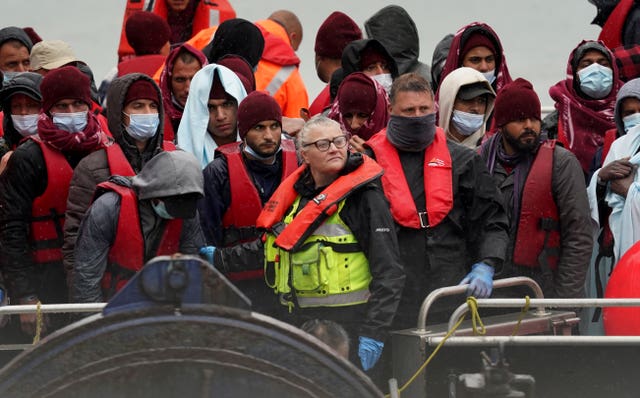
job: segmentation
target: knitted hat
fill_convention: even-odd
[[[361,112],[367,114],[371,114],[375,107],[377,95],[373,81],[368,77],[362,73],[357,72],[346,77],[339,87],[337,96],[339,109],[341,114],[353,112]]]
[[[601,53],[607,58],[610,63],[612,63],[611,55],[609,51],[601,42],[597,41],[586,41],[574,50],[572,61],[572,68],[574,75],[581,60],[587,51],[594,50],[598,51]]]
[[[55,69],[70,63],[79,61],[70,45],[64,41],[58,40],[44,40],[35,44],[32,49],[30,55],[30,61],[32,70],[36,71],[40,69],[51,70]]]
[[[24,30],[18,27],[11,26],[0,29],[0,46],[4,43],[10,40],[16,40],[20,42],[26,46],[30,53],[31,49],[32,51],[33,44],[31,40],[27,34]]]
[[[363,49],[361,54],[360,63],[360,69],[365,70],[369,66],[373,64],[378,62],[388,64],[390,60],[382,53],[372,46],[368,46]]]
[[[226,91],[216,70],[214,73],[212,84],[209,95],[209,99],[217,100],[222,99],[226,99],[227,95]]]
[[[238,124],[238,130],[240,138],[244,139],[248,131],[258,123],[269,120],[274,120],[281,124],[282,114],[281,109],[277,102],[265,91],[254,91],[242,100],[238,108],[237,118]]]
[[[31,27],[26,27],[22,29],[27,35],[29,37],[33,44],[36,44],[43,40],[42,39],[35,30]]]
[[[315,47],[314,47],[316,55],[331,58],[340,59],[345,46],[352,41],[362,39],[362,34],[361,30],[355,22],[347,15],[339,11],[335,11],[323,22],[318,31],[316,36]]]
[[[496,54],[495,44],[489,37],[479,32],[472,34],[465,42],[463,47],[460,52],[460,58],[463,59],[466,54],[472,49],[476,47],[482,46],[486,47],[491,50],[494,55]]]
[[[40,86],[40,90],[42,94],[43,110],[47,113],[53,105],[62,100],[67,99],[79,99],[91,106],[90,79],[77,68],[72,66],[66,66],[50,71],[44,78]]]
[[[131,84],[128,89],[126,95],[124,103],[125,105],[135,100],[143,99],[147,99],[153,101],[158,105],[160,104],[161,98],[160,100],[159,89],[154,84],[149,81],[145,79],[140,79]]]
[[[218,62],[219,65],[222,65],[233,71],[238,77],[242,83],[248,95],[249,94],[256,89],[255,77],[250,65],[244,58],[238,55],[229,54],[221,58]]]
[[[132,14],[127,20],[125,24],[125,32],[127,40],[137,55],[158,54],[163,47],[168,43],[171,35],[171,30],[166,20],[159,16],[151,12],[139,11]]]
[[[527,118],[541,119],[541,104],[539,99],[530,82],[521,78],[519,78],[504,86],[499,92],[495,101],[494,108],[494,116],[497,127],[501,127],[510,122]]]

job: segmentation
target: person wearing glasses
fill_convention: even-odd
[[[400,261],[393,221],[379,182],[383,169],[368,156],[348,151],[348,137],[341,129],[339,123],[323,116],[316,116],[307,122],[296,137],[298,153],[304,164],[282,182],[265,206],[257,221],[257,226],[266,230],[264,245],[266,283],[274,290],[281,305],[280,319],[298,326],[311,319],[327,319],[338,323],[346,329],[356,350],[351,357],[352,362],[361,364],[363,370],[369,370],[378,360],[398,306],[404,283],[404,274]]]

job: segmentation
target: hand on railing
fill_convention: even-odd
[[[35,336],[37,330],[38,324],[38,313],[28,313],[26,314],[20,314],[20,323],[22,331],[27,334],[31,336]],[[39,301],[38,296],[33,295],[22,298],[19,301],[20,304],[37,304]],[[41,333],[46,333],[46,321],[43,321],[41,325]]]
[[[477,298],[488,298],[492,292],[493,282],[494,268],[482,262],[473,265],[471,271],[458,285],[469,284],[467,291],[467,296],[473,296]]]

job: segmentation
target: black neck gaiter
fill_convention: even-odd
[[[408,117],[395,115],[391,115],[387,128],[387,137],[392,144],[398,149],[402,151],[414,152],[418,152],[423,150],[433,142],[436,128],[435,123],[435,113],[431,113],[423,116],[413,117]]]

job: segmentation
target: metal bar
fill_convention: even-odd
[[[599,299],[589,298],[583,299],[530,299],[530,306],[538,306],[538,311],[534,315],[543,315],[546,313],[540,311],[540,305],[549,308],[563,308],[606,307],[625,307],[640,306],[640,298]],[[526,304],[526,299],[514,298],[512,299],[478,299],[477,304],[479,308],[523,308]],[[455,325],[462,316],[468,312],[468,305],[465,303],[457,307],[450,317],[448,325],[449,330]]]
[[[42,304],[39,310],[43,313],[93,313],[102,311],[106,304],[107,303],[74,303],[70,304]],[[37,312],[37,305],[33,304],[28,305],[16,305],[0,306],[0,315],[17,314],[28,314]]]
[[[420,333],[426,330],[426,326],[427,314],[430,308],[436,300],[446,296],[448,296],[465,293],[468,286],[468,284],[460,285],[440,288],[433,291],[426,297],[421,306],[418,316],[417,328]],[[541,287],[532,279],[525,277],[514,277],[510,278],[498,279],[493,282],[493,288],[496,289],[522,285],[528,286],[533,290],[535,298],[544,298]],[[543,313],[545,312],[544,307],[542,306],[538,309]]]
[[[456,346],[488,346],[504,344],[519,345],[540,345],[551,346],[570,345],[581,346],[585,345],[606,346],[623,346],[632,344],[636,345],[640,345],[640,336],[474,336],[457,337],[453,336],[446,340],[445,345]],[[427,342],[430,346],[436,346],[445,338],[441,336],[439,337],[430,337],[426,338]]]

